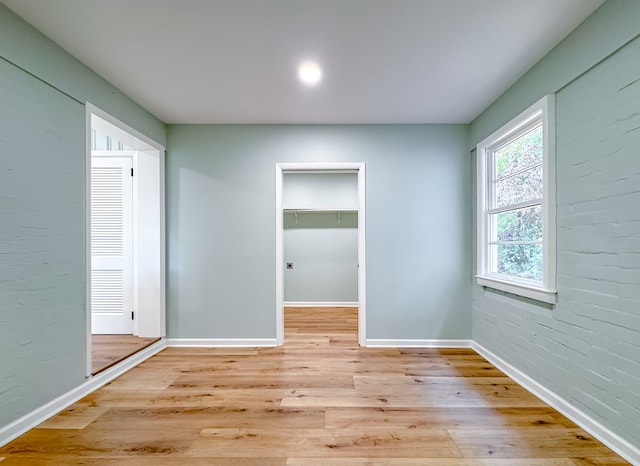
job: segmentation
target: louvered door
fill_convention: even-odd
[[[133,234],[131,157],[92,157],[91,176],[91,290],[92,334],[133,334],[133,304],[132,243]]]

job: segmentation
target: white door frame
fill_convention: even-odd
[[[134,307],[139,314],[134,323],[134,333],[144,336],[166,337],[166,308],[165,290],[166,286],[165,231],[165,150],[163,146],[95,106],[86,101],[85,106],[86,153],[85,162],[85,191],[86,291],[86,333],[87,339],[86,376],[90,377],[92,372],[91,331],[91,232],[90,224],[91,192],[91,146],[92,114],[114,126],[120,140],[132,146],[136,152],[133,162],[134,172],[134,266]],[[138,222],[136,210],[144,202],[151,202],[154,206],[151,213],[147,207],[146,217]],[[143,243],[138,237],[145,238]],[[143,170],[147,175],[142,176]],[[146,197],[147,201],[141,200]]]
[[[283,209],[283,177],[285,173],[357,173],[358,185],[358,331],[358,341],[361,346],[366,346],[366,271],[365,228],[366,224],[365,217],[365,163],[357,162],[353,163],[276,163],[275,171],[276,223],[276,343],[279,347],[284,344],[284,238]]]

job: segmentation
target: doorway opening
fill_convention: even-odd
[[[340,322],[339,316],[347,316],[345,322],[357,320],[357,337],[360,345],[364,347],[366,340],[365,206],[365,163],[278,163],[276,169],[276,345],[283,345],[285,333],[285,305],[288,315],[302,326],[312,325],[310,332],[314,333],[313,324],[318,320]],[[302,251],[299,240],[303,238],[316,242],[313,253],[328,259],[332,253],[335,257],[313,270],[301,270],[298,276],[310,281],[305,284],[297,283],[295,292],[287,288],[285,295],[285,282],[292,284],[297,280],[291,272],[296,268],[296,262],[289,259]],[[318,197],[318,189],[308,186],[296,191],[295,185],[304,186],[304,180],[313,181],[312,185],[319,186],[338,183],[331,188],[322,190]],[[331,271],[321,269],[328,262],[333,262]],[[331,242],[323,253],[321,242]],[[302,265],[307,258],[299,255]],[[343,275],[341,279],[330,274]],[[321,226],[330,227],[323,232]],[[329,296],[328,301],[320,296]],[[285,249],[289,257],[285,259]],[[321,265],[322,259],[315,262]]]
[[[164,148],[96,107],[87,104],[87,267],[87,376],[94,375],[123,360],[165,336],[164,229]]]

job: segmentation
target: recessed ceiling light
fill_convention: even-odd
[[[316,62],[310,61],[305,61],[298,66],[298,77],[302,83],[308,86],[314,86],[318,84],[322,79],[323,73],[321,68]]]

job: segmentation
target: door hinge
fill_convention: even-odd
[[[132,311],[131,314],[131,319],[134,320],[134,311]]]
[[[134,176],[134,170],[132,167],[130,172],[132,177]]]

